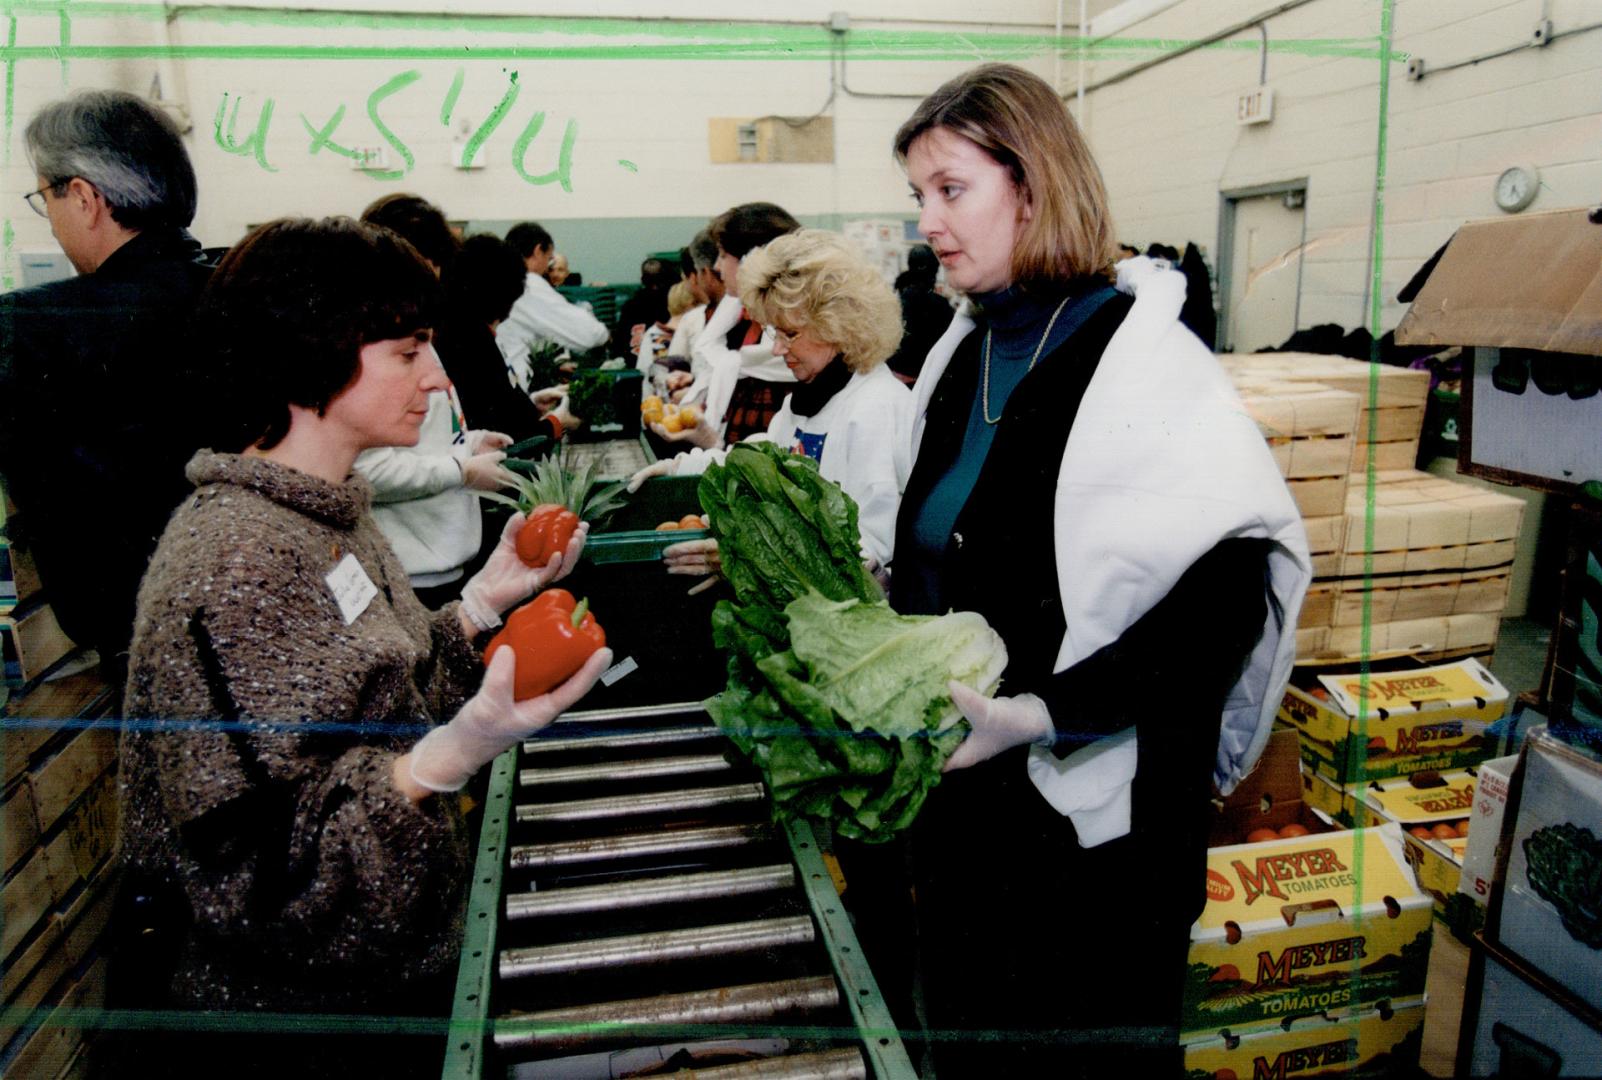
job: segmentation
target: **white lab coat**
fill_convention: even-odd
[[[891,562],[899,501],[911,469],[911,392],[882,364],[866,373],[854,374],[816,415],[804,418],[793,413],[789,395],[763,435],[750,437],[792,446],[798,441],[797,432],[826,435],[819,462],[820,475],[838,484],[858,504],[860,533],[864,554],[885,566]],[[675,474],[686,475],[702,472],[712,463],[722,463],[727,450],[696,450],[675,457]]]
[[[1142,256],[1118,264],[1118,289],[1135,296],[1134,306],[1109,343],[1085,394],[1066,447],[1055,494],[1055,552],[1066,630],[1054,670],[1063,671],[1113,641],[1170,592],[1186,569],[1224,538],[1271,538],[1270,582],[1284,619],[1270,617],[1243,673],[1226,698],[1213,779],[1226,795],[1251,771],[1262,751],[1294,660],[1296,621],[1312,570],[1300,517],[1262,437],[1210,350],[1177,320],[1185,295],[1185,277]],[[1132,727],[1060,758],[1042,748],[1030,750],[1029,778],[1053,807],[1072,818],[1082,846],[1091,847],[1128,834],[1136,761],[1135,731]],[[960,313],[932,351],[914,388],[914,455],[934,388],[973,321]]]

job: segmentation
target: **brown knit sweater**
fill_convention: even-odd
[[[140,589],[126,696],[121,773],[125,857],[136,869],[176,885],[193,918],[173,989],[180,1003],[206,1008],[362,1012],[392,1005],[412,983],[449,967],[457,950],[471,853],[454,800],[431,798],[416,806],[394,789],[392,763],[438,719],[448,718],[476,686],[482,670],[458,623],[455,603],[432,616],[415,598],[400,564],[369,515],[370,488],[359,478],[338,486],[264,459],[200,452],[187,467],[197,491],[173,514]],[[347,626],[324,576],[348,553],[354,554],[378,591],[368,607]]]

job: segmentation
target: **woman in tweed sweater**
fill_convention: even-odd
[[[441,798],[517,739],[538,730],[585,693],[611,659],[603,649],[573,678],[542,698],[513,702],[511,650],[501,650],[485,673],[472,645],[506,610],[572,568],[584,534],[546,568],[528,569],[514,555],[515,517],[487,566],[464,587],[462,601],[431,614],[415,599],[404,570],[369,515],[371,489],[351,468],[363,448],[414,444],[431,393],[446,383],[428,340],[438,294],[432,273],[406,242],[373,225],[332,219],[271,222],[248,236],[218,267],[199,315],[225,417],[213,443],[239,453],[198,453],[187,469],[196,490],[169,523],[142,585],[131,658],[121,762],[125,857],[158,922],[177,923],[169,1003],[180,1008],[278,1014],[443,1012],[444,1000],[428,1000],[455,958],[471,855],[455,798]],[[223,1034],[215,1046],[231,1063],[328,1071],[388,1064],[395,1039],[257,1039]],[[328,1030],[314,1016],[299,1015],[288,1027],[313,1034]],[[223,1030],[262,1030],[254,1018],[223,1018]],[[438,1071],[413,1045],[403,1063]],[[218,1066],[204,1054],[187,1055],[202,1072]],[[164,1050],[163,1075],[178,1066]]]

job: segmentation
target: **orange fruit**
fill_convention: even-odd
[[[1284,826],[1279,830],[1278,835],[1281,838],[1292,838],[1305,836],[1309,835],[1310,830],[1306,826],[1294,822]]]
[[[1434,826],[1431,832],[1432,838],[1444,841],[1458,838],[1458,832],[1455,825],[1448,823],[1441,823]]]
[[[1274,829],[1263,827],[1251,831],[1246,835],[1246,843],[1258,843],[1266,841],[1278,839],[1279,835]]]

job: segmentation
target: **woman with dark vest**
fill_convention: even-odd
[[[1168,1076],[1180,1071],[1177,1024],[1189,928],[1202,907],[1208,802],[1215,790],[1229,791],[1256,762],[1293,657],[1295,620],[1310,571],[1300,519],[1266,446],[1208,349],[1178,322],[1185,279],[1142,258],[1115,264],[1116,243],[1100,174],[1060,97],[1040,78],[1013,66],[986,65],[952,80],[925,100],[898,133],[895,146],[921,210],[920,227],[966,304],[926,359],[914,390],[913,469],[898,515],[891,602],[901,613],[981,612],[1008,645],[1009,667],[996,699],[951,687],[971,727],[913,829],[912,848],[926,1005],[939,1076]]]

